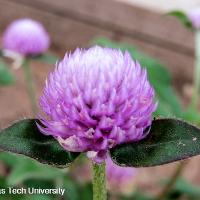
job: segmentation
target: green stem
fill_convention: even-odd
[[[37,113],[37,108],[36,99],[35,90],[34,86],[33,79],[31,71],[29,64],[29,60],[27,58],[22,65],[23,71],[24,69],[24,74],[27,90],[27,91],[31,105],[33,114],[36,115]]]
[[[194,78],[194,90],[192,99],[191,106],[193,109],[197,109],[198,103],[199,94],[200,86],[200,30],[196,30],[195,35],[195,61]]]
[[[158,195],[155,199],[156,200],[164,200],[167,196],[170,191],[174,186],[175,185],[178,178],[179,178],[187,163],[187,161],[184,161],[180,162],[174,172],[169,181],[165,187],[163,189]]]
[[[107,199],[106,184],[106,180],[105,167],[105,163],[101,164],[99,164],[93,163],[93,200],[105,200]]]

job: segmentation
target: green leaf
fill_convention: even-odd
[[[13,194],[9,194],[8,191],[8,187],[9,187],[6,182],[6,177],[0,177],[0,190],[6,189],[5,190],[5,194],[1,193],[3,194],[0,194],[0,200],[21,200],[23,196],[23,195],[18,194],[18,195]]]
[[[7,152],[0,152],[0,161],[1,161],[9,167],[11,168],[16,166],[17,160],[17,156],[14,154]]]
[[[38,188],[38,186],[42,189],[50,188],[54,188],[55,186],[55,185],[54,181],[50,180],[45,180],[38,178],[36,179],[29,179],[24,181],[23,184],[26,188]],[[65,176],[62,177],[65,178]]]
[[[36,124],[37,120],[33,119],[25,119],[27,120],[22,120],[5,129],[0,131],[0,149],[2,150],[25,155],[38,161],[42,163],[51,165],[63,168],[70,164],[80,154],[78,153],[68,152],[63,149],[55,139],[51,136],[46,136],[41,133],[40,132]]]
[[[50,166],[45,166],[41,164],[34,160],[27,157],[7,152],[1,152],[0,155],[0,161],[2,161],[6,164],[11,168],[10,173],[7,178],[8,185],[16,186],[17,185],[27,180],[34,179],[53,180],[57,177],[63,177],[64,173],[64,172],[68,171],[65,169],[61,170]]]
[[[132,58],[139,61],[142,67],[146,68],[148,73],[148,77],[155,90],[156,94],[156,98],[158,102],[159,102],[157,111],[154,114],[154,116],[163,116],[167,117],[171,116],[182,117],[182,108],[180,102],[173,89],[171,83],[171,77],[168,71],[165,67],[164,65],[160,64],[160,62],[153,58],[139,51],[133,46],[127,45],[129,44],[119,43],[113,42],[107,39],[103,38],[98,38],[100,39],[96,39],[93,43],[103,46],[119,49],[123,51],[127,51],[131,54]]]
[[[1,177],[0,175],[0,187],[3,188],[7,188],[6,179],[6,177]],[[0,194],[0,196],[1,196],[1,195]]]
[[[13,84],[15,82],[15,78],[14,77],[8,68],[8,66],[4,63],[2,59],[0,59],[0,85],[3,85],[4,86]]]
[[[19,200],[54,200],[55,198],[54,199],[52,194],[52,196],[48,195],[37,194],[35,195],[27,195]]]
[[[154,88],[156,92],[156,98],[158,102],[158,107],[154,114],[155,118],[157,116],[163,116],[167,117],[172,116],[181,117],[182,119],[182,109],[179,100],[170,84],[162,85],[158,83],[157,84],[153,84]]]
[[[120,199],[123,200],[135,200],[133,199],[138,200],[155,200],[155,198],[150,197],[150,194],[145,194],[144,191],[136,191],[136,192],[129,196],[121,196]]]
[[[67,191],[64,194],[64,198],[68,200],[77,200],[84,199],[83,197],[83,193],[79,191],[79,187],[77,186],[79,186],[75,181],[68,177],[65,177],[63,181],[63,188],[66,188]],[[81,188],[86,187],[83,185],[81,185]]]
[[[54,168],[50,166],[45,166],[39,163],[34,160],[21,156],[18,156],[18,159],[16,165],[9,175],[7,179],[7,181],[8,185],[15,186],[22,183],[27,180],[32,179],[33,179],[54,180],[56,176],[56,178],[64,176],[64,174],[62,170],[60,169]]]
[[[200,126],[200,114],[198,110],[194,109],[189,107],[186,111],[183,112],[183,119],[187,121],[191,122],[197,125],[198,126]]]
[[[111,156],[113,160],[116,164],[124,166],[141,167],[145,167],[156,166],[184,159],[195,156],[200,154],[200,129],[188,123],[175,119],[157,119],[152,122],[152,124],[149,135],[144,139],[140,141],[121,145],[117,146],[111,150]]]
[[[177,18],[184,26],[190,29],[194,28],[193,27],[191,22],[187,15],[183,12],[179,10],[173,10],[175,11],[168,12],[167,15],[173,16]]]
[[[179,178],[176,183],[174,189],[174,191],[176,191],[182,194],[184,194],[190,196],[196,196],[200,197],[200,191],[199,187],[196,186],[186,180],[182,178]]]
[[[31,58],[40,62],[45,62],[43,63],[51,64],[55,65],[58,60],[59,62],[59,58],[57,56],[50,54],[43,54],[38,56],[32,57]]]
[[[83,200],[87,200],[92,199],[92,194],[93,196],[92,189],[92,184],[90,183],[85,184],[83,187],[81,184],[80,191],[80,198],[79,199]]]

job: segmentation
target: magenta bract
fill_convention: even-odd
[[[132,60],[131,55],[127,52],[123,53],[119,50],[117,50],[95,46],[87,50],[78,49],[72,54],[66,54],[63,60],[58,63],[56,69],[50,74],[45,86],[43,94],[40,100],[40,105],[45,115],[41,120],[44,127],[39,126],[40,130],[45,134],[54,136],[66,150],[76,152],[87,152],[87,155],[99,163],[105,159],[109,149],[119,144],[141,140],[148,134],[148,128],[151,124],[152,114],[156,109],[156,105],[154,101],[154,90],[151,86],[147,78],[147,73],[145,69],[142,69],[139,63]]]

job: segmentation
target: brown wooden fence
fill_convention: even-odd
[[[112,0],[0,0],[0,30],[3,30],[9,22],[16,18],[29,17],[39,20],[45,25],[52,38],[53,44],[53,48],[65,51],[80,46],[86,46],[91,39],[98,36],[104,36],[119,41],[121,41],[136,45],[140,49],[162,61],[169,68],[173,75],[175,82],[180,85],[183,81],[190,81],[192,76],[193,64],[193,33],[183,28],[176,19],[126,4]]]

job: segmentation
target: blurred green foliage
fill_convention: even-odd
[[[16,187],[35,188],[56,188],[58,187],[66,189],[63,199],[60,195],[8,195],[10,194],[4,195],[0,195],[0,200],[8,200],[6,199],[13,200],[20,199],[24,200],[28,199],[35,200],[58,200],[62,199],[71,200],[87,200],[92,199],[92,189],[91,184],[87,184],[83,185],[79,183],[74,181],[70,175],[69,168],[65,169],[60,169],[52,167],[48,165],[41,164],[34,160],[21,155],[13,154],[5,152],[0,152],[0,161],[4,163],[9,173],[4,176],[0,177],[0,188],[6,188],[11,187],[18,188]]]
[[[46,53],[38,56],[36,56],[30,57],[30,58],[39,62],[46,63],[46,64],[55,65],[57,61],[58,63],[59,59],[56,55],[48,53],[48,54]]]
[[[96,39],[93,43],[102,46],[119,49],[123,51],[128,51],[135,60],[139,61],[142,67],[146,68],[148,73],[149,79],[155,90],[156,94],[156,98],[158,102],[158,107],[154,115],[157,117],[161,116],[164,117],[174,117],[172,116],[181,117],[182,115],[182,109],[180,101],[177,96],[171,84],[171,78],[170,74],[164,65],[163,65],[157,60],[147,55],[140,51],[135,47],[127,44],[113,42],[105,38],[98,38],[100,39]]]
[[[173,200],[178,199],[183,200],[181,199],[192,200],[199,200],[200,198],[200,188],[189,182],[185,179],[181,177],[176,181],[176,183],[175,185],[170,192],[167,197],[167,200]],[[163,186],[168,183],[169,179],[166,179],[162,182]]]
[[[172,16],[177,18],[180,22],[181,23],[187,28],[191,30],[193,30],[193,26],[192,23],[188,17],[186,13],[180,10],[173,10],[175,11],[168,12],[167,15]]]
[[[40,164],[29,158],[9,153],[1,152],[0,155],[0,160],[6,169],[6,173],[0,176],[0,188],[15,187],[19,187],[50,188],[55,188],[57,187],[66,188],[65,196],[62,199],[60,196],[52,195],[0,195],[0,200],[62,200],[60,199],[69,200],[92,200],[92,188],[91,183],[82,184],[74,180],[70,173],[70,169],[58,169],[45,165]],[[183,115],[181,104],[171,84],[171,77],[167,69],[159,62],[155,59],[141,52],[135,47],[125,44],[116,43],[104,38],[99,38],[92,43],[95,44],[120,49],[123,51],[129,51],[133,58],[141,63],[141,65],[147,69],[150,81],[154,87],[156,92],[156,98],[159,103],[158,108],[155,114],[155,117],[165,116],[166,117],[174,116],[187,118],[191,120],[197,120],[198,116],[200,118],[197,112],[195,116],[193,111],[187,113]],[[178,200],[184,196],[188,199],[195,200],[200,199],[200,192],[199,188],[182,179],[178,181],[172,192],[169,196],[168,200],[172,200],[176,195]],[[138,190],[128,197],[121,196],[120,199],[125,200],[153,200],[154,198],[150,195]],[[57,58],[49,56],[37,58],[36,59],[50,63],[54,63]],[[74,164],[79,164],[79,162]]]
[[[15,78],[14,77],[8,68],[8,67],[4,61],[0,58],[0,86],[4,86],[13,84],[15,82]]]
[[[9,69],[7,63],[4,61],[2,52],[0,50],[0,86],[4,86],[11,85],[15,83],[15,78],[14,76]],[[47,53],[49,54],[43,54],[38,56],[30,57],[31,60],[34,60],[39,62],[44,63],[51,65],[55,65],[55,63],[59,61],[59,58],[57,56]]]

